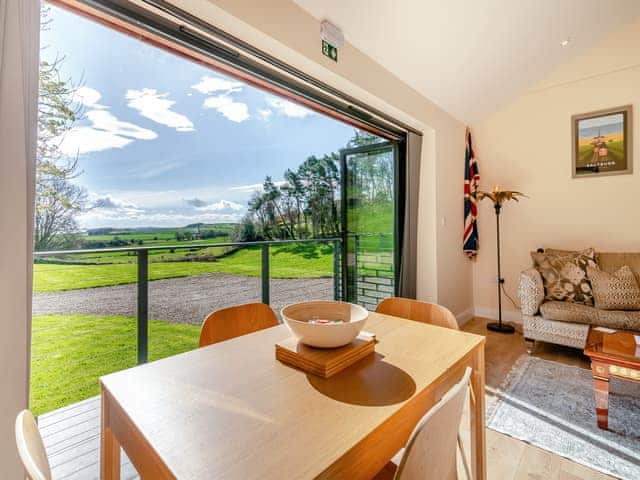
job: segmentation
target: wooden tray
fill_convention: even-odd
[[[375,335],[365,332],[361,332],[358,337],[346,346],[330,349],[315,348],[299,343],[297,339],[292,337],[275,344],[276,359],[282,362],[307,372],[321,377],[328,378],[369,355],[375,352]]]

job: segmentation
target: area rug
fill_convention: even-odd
[[[609,411],[609,430],[600,430],[596,424],[593,384],[590,370],[580,368],[525,355],[518,360],[497,394],[497,399],[488,412],[488,427],[602,472],[623,479],[635,480],[640,479],[640,384],[613,379],[610,386]]]

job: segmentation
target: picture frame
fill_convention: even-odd
[[[632,105],[605,109],[571,116],[572,130],[572,178],[585,178],[633,173]]]

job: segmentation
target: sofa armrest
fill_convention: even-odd
[[[518,290],[521,306],[521,311],[523,315],[535,315],[538,313],[540,305],[544,302],[544,287],[540,273],[535,268],[531,268],[522,272],[521,271]]]

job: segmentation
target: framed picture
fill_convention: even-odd
[[[572,116],[573,145],[572,152],[572,177],[577,178],[632,173],[632,105],[603,110]]]

